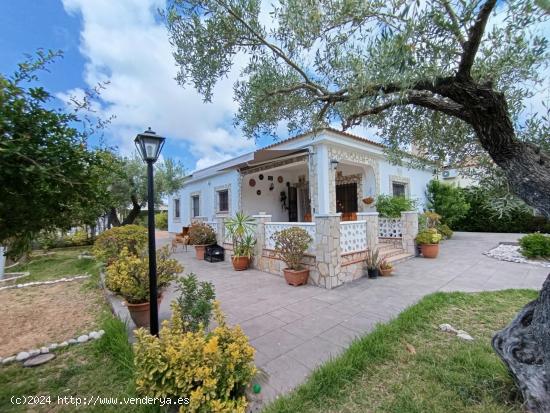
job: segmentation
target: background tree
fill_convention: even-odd
[[[342,0],[320,1],[284,0],[271,9],[272,27],[266,27],[260,22],[260,0],[171,0],[166,13],[175,58],[180,67],[178,80],[182,85],[191,84],[210,101],[215,82],[229,72],[236,55],[245,53],[251,57],[234,89],[239,108],[237,119],[247,135],[252,137],[274,132],[283,121],[293,131],[312,129],[338,120],[344,129],[360,124],[379,127],[395,161],[412,142],[426,153],[453,161],[475,159],[477,163],[500,173],[517,196],[546,216],[550,216],[550,156],[548,152],[548,114],[525,114],[525,102],[538,91],[548,65],[547,39],[539,33],[540,23],[547,21],[547,15],[530,0],[513,0],[497,4],[497,0],[437,0],[426,2],[399,0],[382,1]],[[533,324],[525,328],[527,318],[515,322],[495,346],[520,385],[529,409],[550,412],[550,371],[550,277],[543,289],[539,303],[528,308],[526,317],[533,316]],[[523,350],[508,354],[502,349],[512,342]],[[544,361],[533,365],[531,360]]]
[[[97,172],[103,168],[103,159],[99,151],[89,149],[87,143],[88,133],[77,130],[73,125],[78,119],[76,115],[50,108],[52,96],[40,86],[36,86],[37,72],[44,69],[60,53],[39,51],[36,56],[20,64],[18,69],[10,78],[0,74],[0,187],[2,191],[0,198],[0,245],[9,245],[8,254],[17,255],[24,251],[38,232],[94,222],[100,211],[103,200],[102,183]]]
[[[428,183],[426,191],[427,204],[428,208],[442,216],[442,223],[447,225],[453,229],[455,229],[455,224],[468,213],[470,206],[467,202],[463,190],[453,185],[443,183],[437,180],[433,180]]]
[[[109,223],[114,226],[132,224],[140,214],[142,208],[147,205],[147,178],[145,165],[139,156],[129,157],[121,157],[108,153],[110,167],[103,170],[106,175],[103,180],[105,184],[105,192],[109,194],[105,206],[105,211],[109,216]],[[183,183],[185,172],[183,165],[168,158],[166,158],[155,164],[155,174],[154,178],[155,190],[155,206],[162,204],[162,199],[166,196],[173,193],[179,189]]]

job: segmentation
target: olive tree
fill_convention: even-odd
[[[239,108],[236,119],[249,137],[274,134],[278,126],[286,124],[292,132],[339,122],[344,130],[356,125],[377,126],[392,154],[397,156],[412,143],[425,152],[454,161],[465,160],[499,173],[517,196],[544,215],[550,217],[550,163],[547,114],[529,114],[525,103],[543,88],[548,62],[547,39],[539,30],[548,17],[532,0],[513,0],[499,3],[495,0],[437,0],[426,2],[403,0],[282,0],[272,6],[268,16],[258,0],[170,0],[165,15],[179,70],[177,79],[181,85],[192,84],[209,102],[216,81],[227,75],[237,58],[249,56],[234,89]],[[522,389],[528,408],[541,411],[550,409],[550,367],[550,278],[539,299],[506,331],[495,338],[495,349],[507,364]]]

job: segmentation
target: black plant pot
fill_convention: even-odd
[[[379,274],[379,272],[378,268],[374,269],[367,269],[369,279],[370,278],[377,278]]]
[[[421,255],[421,245],[419,244],[415,244],[415,256],[418,257]]]

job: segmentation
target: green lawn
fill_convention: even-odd
[[[84,251],[89,251],[90,248],[78,247],[72,248],[63,248],[51,250],[52,255],[45,255],[41,256],[37,255],[32,256],[26,263],[15,266],[9,269],[9,272],[30,272],[29,276],[20,278],[15,281],[17,283],[24,283],[34,281],[40,281],[49,280],[88,273],[95,276],[99,274],[99,266],[95,260],[91,259],[77,259],[78,255]]]
[[[472,294],[456,293],[438,293],[428,296],[416,305],[408,309],[392,322],[378,327],[370,334],[357,341],[340,357],[326,364],[313,373],[308,381],[289,395],[278,400],[264,409],[264,413],[285,412],[390,412],[394,413],[459,412],[477,412],[484,413],[521,412],[521,401],[511,378],[491,347],[490,342],[494,332],[507,324],[520,307],[536,297],[536,292],[529,290],[509,290],[505,291]],[[463,341],[450,334],[439,331],[437,326],[442,323],[449,323],[458,328],[465,330],[475,337],[475,342]],[[414,348],[415,354],[407,349],[408,344]]]

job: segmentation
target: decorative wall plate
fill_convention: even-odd
[[[257,184],[256,183],[255,179],[251,178],[249,181],[249,185],[252,187],[253,187]]]
[[[280,183],[284,182],[283,181],[283,177],[282,176],[278,176],[277,181]]]
[[[261,195],[261,190],[257,190],[256,193],[258,196]]]
[[[273,176],[269,176],[267,177],[268,181],[273,181]]]
[[[263,180],[264,179],[264,175],[263,174],[259,174],[259,180]]]

